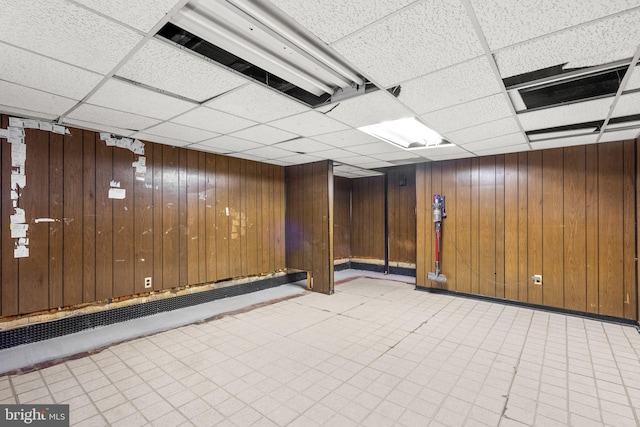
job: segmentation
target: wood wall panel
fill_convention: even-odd
[[[444,289],[457,290],[458,286],[456,265],[458,252],[456,242],[456,226],[447,226],[450,224],[455,224],[458,218],[457,199],[457,169],[455,161],[451,160],[442,162],[442,195],[446,198],[445,200],[447,217],[443,219],[442,232],[442,252],[441,267],[447,279]],[[435,225],[431,222],[432,228]],[[445,267],[447,272],[444,272]]]
[[[334,181],[334,259],[345,259],[350,257],[351,253],[350,249],[351,245],[351,180],[347,178],[335,176]]]
[[[242,267],[241,238],[242,229],[241,194],[241,174],[242,176],[241,166],[242,160],[237,158],[229,157],[229,169],[228,173],[229,181],[228,204],[229,208],[229,214],[228,218],[229,226],[228,236],[229,248],[229,259],[236,261],[228,264],[231,266],[227,277],[238,277],[242,275]]]
[[[352,237],[351,256],[357,258],[367,258],[379,260],[384,260],[385,256],[384,229],[384,176],[369,177],[352,179]]]
[[[427,259],[426,254],[426,227],[430,224],[427,218],[429,214],[427,204],[427,197],[416,198],[416,259],[424,260]],[[423,163],[416,166],[416,194],[427,194],[426,184],[427,164]],[[416,263],[416,286],[426,286],[426,281],[427,267],[425,262]]]
[[[635,220],[637,209],[637,140],[611,143],[456,160],[455,203],[450,203],[451,186],[448,162],[430,163],[431,174],[427,174],[427,165],[418,165],[417,205],[428,209],[428,215],[418,215],[418,231],[432,228],[429,203],[433,194],[440,189],[447,198],[447,215],[443,235],[454,226],[456,252],[455,281],[447,280],[446,286],[453,290],[631,319],[636,319],[638,299],[636,287],[637,268],[635,258],[638,234]],[[428,252],[432,245],[432,240],[418,237],[418,271],[432,269],[433,256]],[[530,277],[535,274],[543,274],[543,286],[534,285]],[[443,257],[443,273],[448,276],[447,258]],[[434,286],[418,279],[418,286]],[[430,184],[424,178],[431,175]]]
[[[288,267],[311,272],[313,279],[313,290],[322,293],[333,294],[333,243],[332,239],[333,229],[333,178],[332,170],[333,166],[330,161],[322,161],[313,163],[286,167],[284,177],[286,196],[286,263]],[[276,181],[281,180],[279,172],[276,176]]]
[[[415,263],[416,257],[416,197],[416,176],[415,165],[409,165],[390,169],[387,173],[388,221],[388,247],[389,261],[394,262]]]
[[[237,159],[230,161],[238,173],[229,179],[229,157],[151,143],[145,143],[146,175],[137,180],[132,163],[140,157],[127,150],[108,146],[94,132],[71,129],[70,135],[64,136],[37,130],[27,130],[27,184],[20,201],[29,222],[30,257],[16,260],[13,255],[14,239],[0,229],[1,246],[0,257],[2,283],[0,287],[0,315],[4,317],[53,308],[129,296],[150,291],[211,282],[228,278],[232,272],[246,277],[285,269],[284,226],[284,167]],[[2,225],[9,231],[9,213],[14,213],[10,197],[11,145],[3,139],[0,143],[0,186]],[[228,251],[232,230],[225,209],[228,205],[239,220],[236,240],[241,252],[237,258],[229,258]],[[124,200],[110,199],[108,193],[112,179],[119,182],[127,194]],[[144,277],[152,277],[153,289],[144,289]],[[35,222],[35,218],[54,218],[55,222]],[[8,125],[7,116],[1,116],[3,129]],[[262,223],[269,230],[263,234]]]

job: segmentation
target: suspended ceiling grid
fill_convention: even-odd
[[[28,2],[0,1],[0,111],[10,114],[60,121],[73,126],[285,166],[329,159],[336,161],[335,174],[354,178],[378,173],[372,170],[400,164],[470,157],[634,138],[640,133],[639,122],[623,126],[614,122],[585,135],[561,132],[537,138],[525,133],[539,129],[640,114],[640,69],[630,67],[616,95],[534,111],[520,111],[507,92],[502,79],[552,66],[587,67],[631,58],[640,56],[640,0],[585,1],[535,0],[437,0],[378,2],[271,0],[281,10],[331,48],[380,89],[402,86],[397,98],[384,89],[314,109],[153,36],[185,4],[187,0],[32,0]],[[384,143],[355,129],[363,125],[412,116],[417,117],[456,145],[408,151]]]

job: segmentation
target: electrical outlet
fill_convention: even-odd
[[[152,277],[145,277],[144,282],[144,287],[147,288],[151,288],[152,286]]]
[[[542,285],[542,275],[533,275],[531,279],[532,279],[535,285]]]

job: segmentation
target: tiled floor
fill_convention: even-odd
[[[499,426],[537,425],[542,426],[640,425],[640,336],[635,328],[473,300],[415,291],[412,285],[388,280],[359,278],[337,286],[335,296],[310,294],[202,324],[191,325],[114,346],[96,354],[23,375],[0,377],[0,403],[69,403],[71,425],[158,426],[196,425],[263,426],[285,425],[378,426],[398,425]]]

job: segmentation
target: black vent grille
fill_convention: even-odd
[[[284,284],[306,279],[306,272],[288,274],[273,278],[264,279],[248,283],[236,285],[158,300],[92,313],[79,315],[43,323],[34,324],[0,332],[0,349],[4,349],[54,338],[90,329],[144,317],[163,312],[171,311],[234,296],[241,295],[279,286]]]

